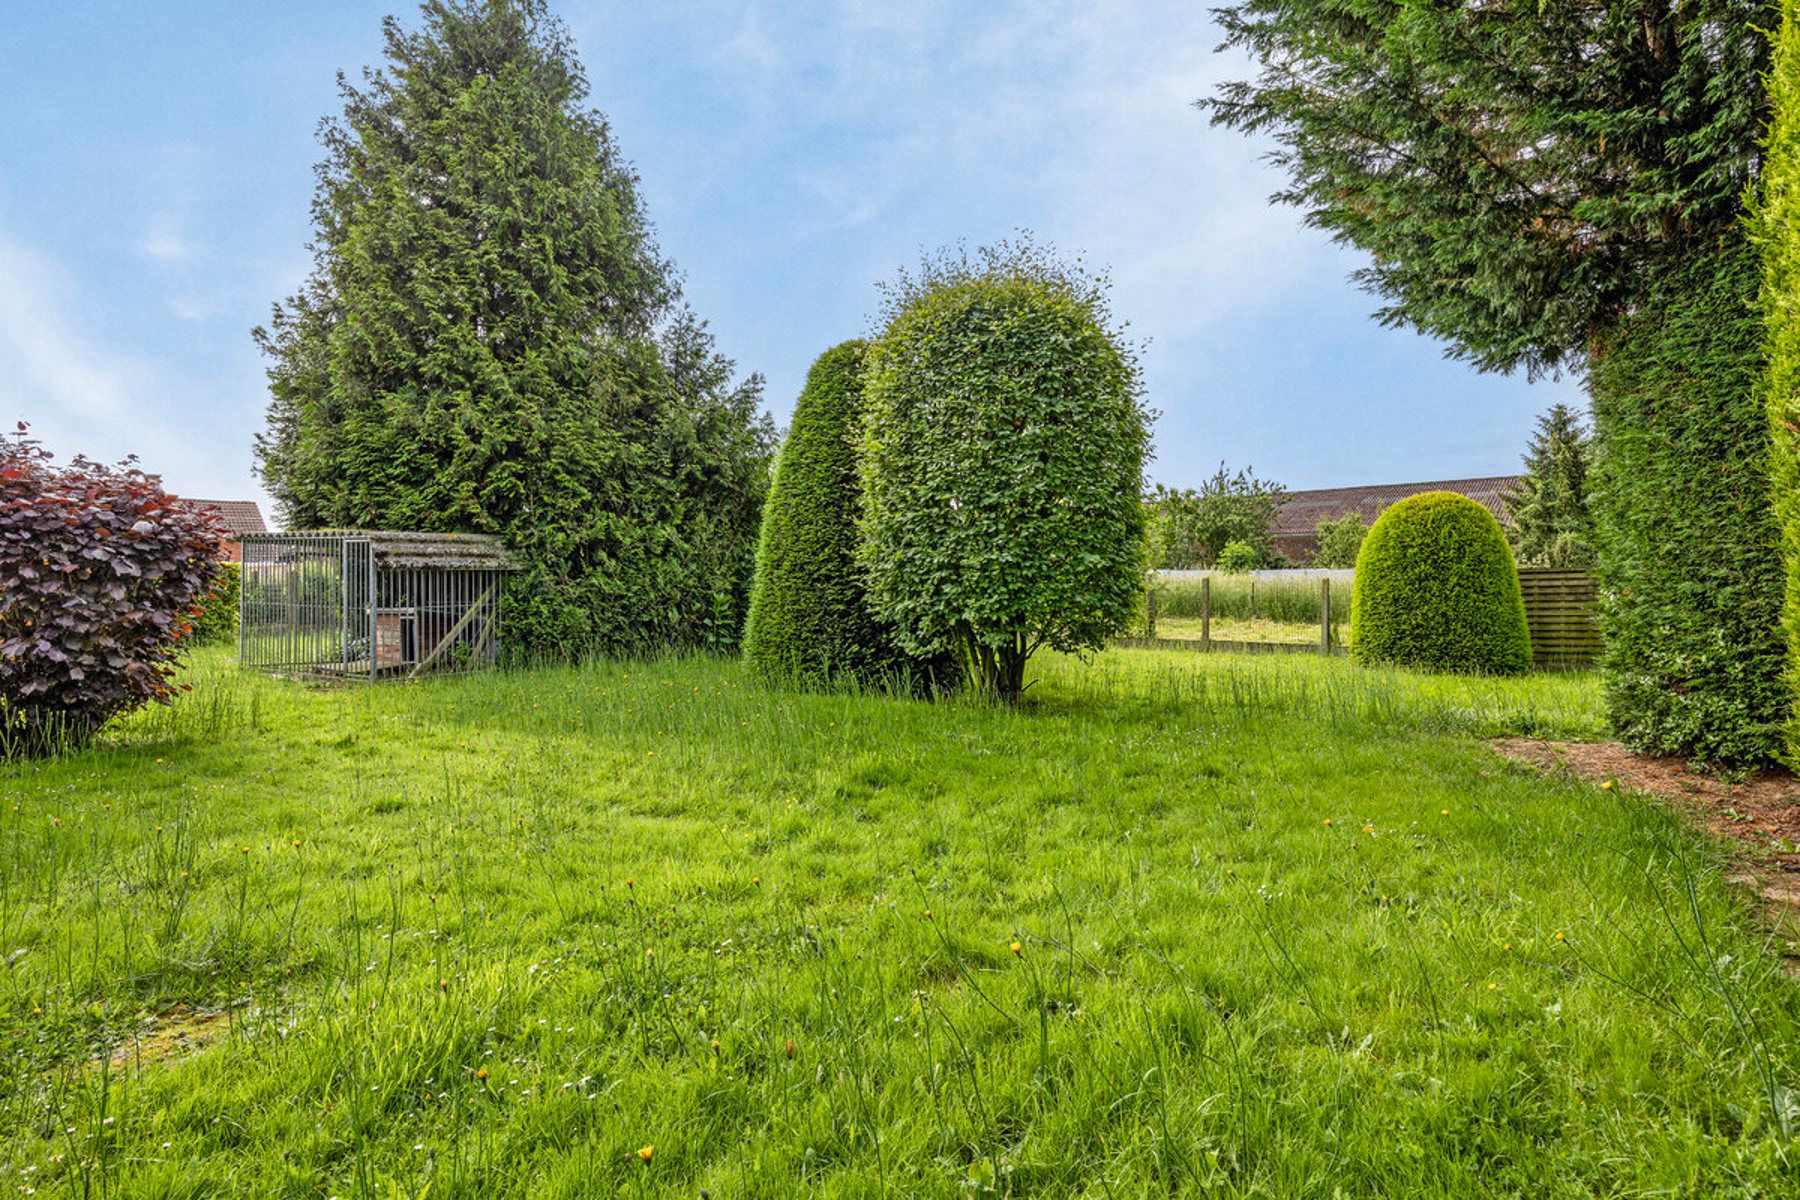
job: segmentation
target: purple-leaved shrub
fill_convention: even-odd
[[[222,552],[222,528],[215,514],[184,503],[163,490],[159,479],[126,462],[111,467],[78,457],[60,468],[22,426],[0,439],[0,757],[22,757],[82,743],[113,717],[150,702],[167,702],[185,687],[174,682],[175,669],[194,618],[213,590]]]

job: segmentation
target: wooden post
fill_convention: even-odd
[[[1203,649],[1210,649],[1210,576],[1203,576],[1202,580],[1201,605],[1202,610],[1201,615],[1202,624],[1201,639]]]
[[[1331,608],[1330,577],[1321,577],[1321,653],[1329,654],[1331,650],[1332,617]]]
[[[1146,637],[1151,640],[1155,639],[1157,635],[1156,593],[1154,583],[1147,590],[1147,606]]]

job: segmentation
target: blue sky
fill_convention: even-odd
[[[1199,6],[1182,3],[637,3],[561,0],[601,107],[637,171],[663,249],[684,271],[688,297],[741,368],[765,374],[769,409],[783,422],[811,358],[828,345],[866,331],[878,281],[932,247],[995,240],[1021,227],[1114,273],[1116,308],[1140,340],[1151,403],[1161,411],[1151,479],[1191,486],[1224,460],[1297,488],[1511,472],[1537,413],[1556,400],[1580,401],[1578,382],[1484,376],[1443,358],[1439,344],[1370,321],[1371,299],[1346,281],[1358,260],[1265,199],[1282,182],[1253,143],[1208,125],[1190,102],[1245,66],[1214,51],[1220,37]],[[381,15],[414,10],[394,0],[311,0],[302,6],[201,0],[9,0],[0,64],[0,392],[0,421],[26,420],[58,455],[137,456],[178,492],[219,497],[258,495],[250,450],[265,404],[262,364],[248,333],[305,275],[316,123],[337,108],[334,75],[377,61]]]

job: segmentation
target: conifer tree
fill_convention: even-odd
[[[732,638],[745,598],[772,431],[757,413],[760,379],[737,383],[702,324],[680,307],[674,273],[653,242],[633,175],[596,110],[568,33],[539,0],[427,0],[416,32],[385,21],[386,64],[353,86],[340,75],[343,115],[322,125],[311,277],[256,336],[271,360],[268,430],[257,442],[260,471],[291,524],[499,532],[527,566],[507,595],[509,641],[539,650],[624,649]]]
[[[1770,0],[1601,0],[1580,4],[1426,4],[1321,0],[1241,0],[1221,12],[1229,43],[1250,53],[1259,70],[1204,102],[1217,122],[1273,137],[1291,185],[1279,197],[1305,209],[1309,221],[1371,256],[1358,278],[1382,299],[1381,320],[1445,338],[1454,354],[1489,370],[1585,371],[1595,405],[1595,548],[1604,592],[1608,703],[1616,730],[1635,748],[1747,763],[1771,756],[1788,706],[1774,626],[1782,583],[1764,480],[1770,435],[1750,387],[1762,357],[1753,328],[1756,273],[1745,270],[1744,194],[1756,171],[1767,102],[1764,81],[1777,6]]]
[[[1583,567],[1592,565],[1592,522],[1587,493],[1589,458],[1588,434],[1574,411],[1560,402],[1541,416],[1524,459],[1525,473],[1504,500],[1513,524],[1508,537],[1519,564],[1552,567]]]

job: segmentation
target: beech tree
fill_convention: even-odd
[[[975,688],[1001,699],[1015,700],[1023,690],[1026,662],[1039,647],[1075,652],[1096,649],[1129,626],[1140,600],[1146,551],[1142,469],[1149,439],[1136,359],[1112,323],[1103,281],[1025,241],[982,249],[975,258],[942,256],[898,277],[886,292],[885,327],[868,354],[859,463],[862,479],[862,556],[874,608],[910,655],[957,654]]]

